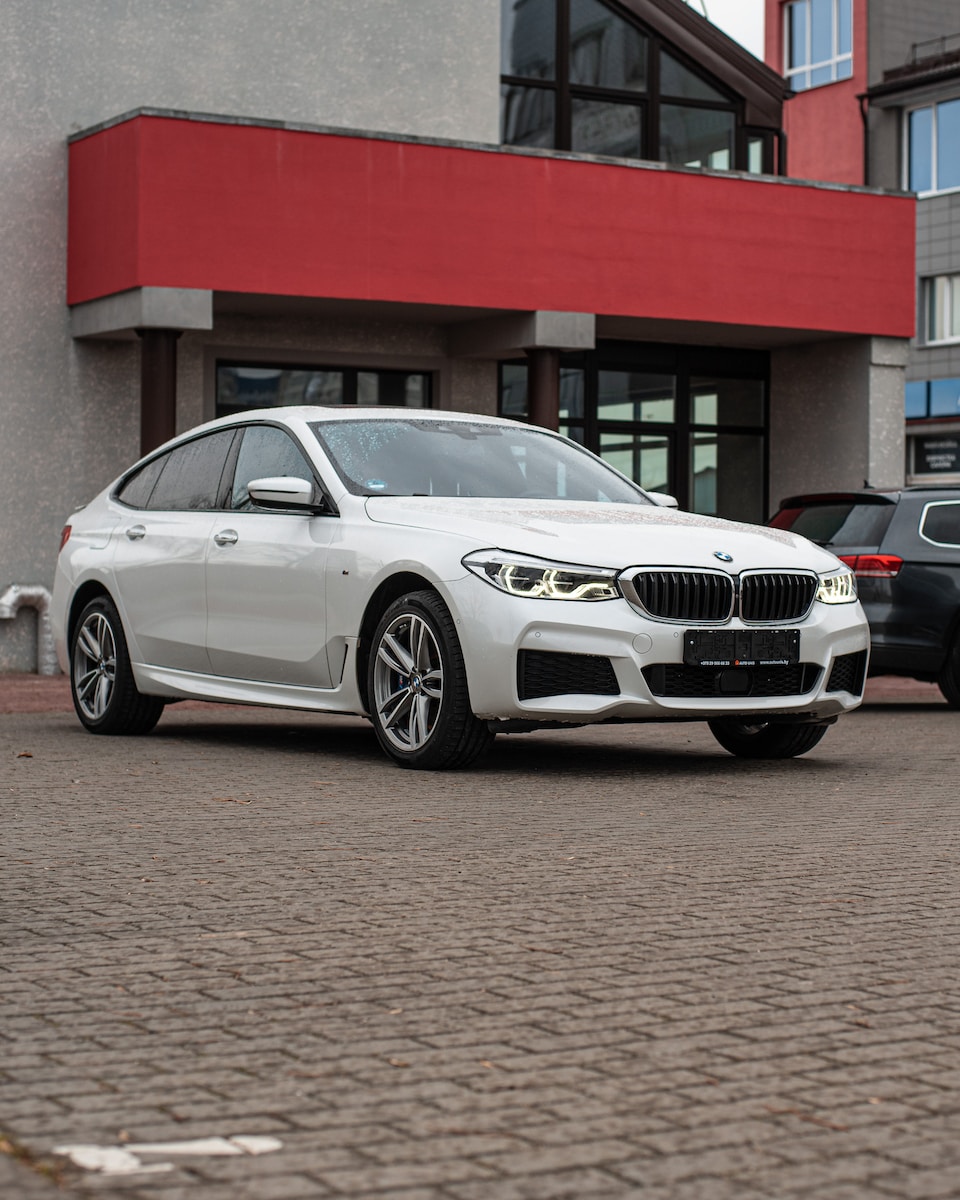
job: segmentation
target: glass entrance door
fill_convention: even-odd
[[[682,509],[759,524],[767,515],[766,451],[768,354],[679,346],[647,346],[628,343],[602,343],[594,352],[562,358],[560,430],[588,447],[645,488],[675,494]],[[501,414],[525,419],[527,414],[526,367],[521,361],[501,364]]]

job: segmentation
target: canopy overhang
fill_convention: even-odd
[[[69,148],[68,304],[79,307],[143,289],[173,289],[185,295],[218,295],[298,298],[488,313],[549,311],[684,328],[731,326],[830,335],[912,336],[914,325],[914,199],[904,194],[592,157],[144,110],[72,137]],[[210,327],[205,300],[194,328]],[[140,296],[137,312],[151,308]]]

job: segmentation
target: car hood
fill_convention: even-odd
[[[829,570],[840,565],[835,557],[804,538],[778,529],[740,523],[660,507],[539,500],[380,496],[366,499],[367,516],[374,522],[453,534],[474,543],[477,548],[492,547],[564,562],[621,569],[640,564],[676,566],[719,567],[718,555],[730,555],[733,560],[722,565],[733,573],[752,568]]]

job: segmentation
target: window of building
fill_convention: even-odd
[[[960,188],[960,98],[913,109],[907,113],[907,152],[905,156],[907,172],[906,187],[920,194],[945,191]]]
[[[960,378],[945,378],[935,380],[908,382],[906,386],[906,402],[905,406],[907,419],[918,420],[949,417],[960,418]]]
[[[797,92],[848,78],[852,75],[852,0],[792,0],[784,6],[784,74],[790,86]]]
[[[730,356],[730,352],[634,347],[609,342],[584,355],[564,356],[561,366],[561,431],[595,452],[646,489],[674,494],[686,510],[761,523],[766,517],[766,355]],[[509,362],[500,365],[500,413],[523,420],[527,414],[527,366],[521,362]]]
[[[419,408],[431,406],[431,373],[346,367],[305,367],[220,363],[217,367],[216,416],[224,416],[251,409],[290,405],[386,405]]]
[[[631,16],[599,0],[501,0],[502,87],[501,92],[502,139],[505,144],[565,150],[723,170],[772,171],[773,133],[741,127],[742,100]]]
[[[930,343],[960,340],[960,275],[945,275],[924,279],[923,284],[924,326],[925,340]]]

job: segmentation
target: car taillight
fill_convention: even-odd
[[[72,530],[72,526],[68,524],[64,526],[61,533],[60,542],[58,553],[63,549],[70,537]]]
[[[898,575],[903,564],[903,560],[899,556],[882,554],[866,554],[862,555],[839,555],[840,559],[854,570],[856,576],[862,578],[893,578]]]

